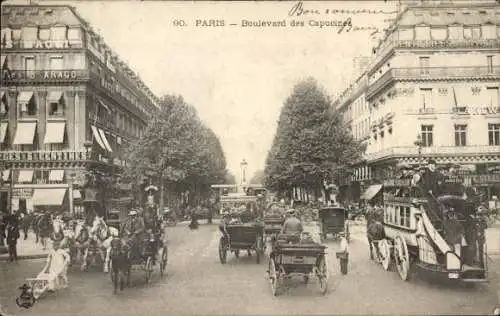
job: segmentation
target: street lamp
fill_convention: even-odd
[[[243,174],[242,183],[245,184],[246,182],[246,168],[248,164],[246,160],[244,158],[241,163],[240,164],[240,165],[242,169],[242,176]]]
[[[420,133],[419,135],[418,133],[417,138],[414,142],[415,146],[419,147],[418,148],[418,155],[419,167],[421,164],[421,155],[423,144],[422,138]]]

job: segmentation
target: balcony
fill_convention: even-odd
[[[85,69],[76,69],[54,70],[47,69],[37,70],[11,70],[5,69],[2,73],[1,81],[2,85],[16,84],[23,83],[29,84],[42,83],[74,82],[84,82],[89,80],[89,71]]]
[[[76,151],[4,151],[0,153],[0,161],[21,162],[29,162],[70,161],[99,161],[98,154],[94,152]]]
[[[421,156],[448,155],[458,156],[456,155],[497,154],[500,152],[500,146],[466,146],[462,147],[452,146],[437,146],[433,147],[425,147],[421,148]],[[401,156],[413,156],[415,157],[419,155],[418,151],[418,147],[412,147],[394,147],[373,153],[367,154],[363,157],[368,161],[378,160],[386,158]]]
[[[389,84],[395,81],[448,80],[454,80],[458,79],[469,80],[494,79],[500,79],[500,66],[490,67],[471,66],[469,67],[429,67],[425,68],[419,67],[397,68],[393,68],[384,73],[383,75],[370,84],[367,90],[367,99],[372,97],[383,88]]]
[[[472,39],[452,40],[448,39],[446,40],[401,40],[393,41],[393,47],[400,49],[409,49],[420,48],[424,49],[455,48],[496,48],[500,47],[500,39]]]

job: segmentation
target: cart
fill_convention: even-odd
[[[332,234],[335,238],[339,239],[340,237],[344,236],[349,243],[350,239],[349,224],[347,218],[348,215],[346,209],[339,207],[326,207],[319,209],[318,215],[319,219],[321,241],[323,242],[326,238],[328,234]]]
[[[305,283],[307,284],[311,275],[317,276],[320,292],[323,296],[326,294],[328,287],[328,269],[326,251],[326,246],[313,242],[303,243],[301,242],[292,244],[278,240],[274,246],[270,255],[268,273],[273,295],[278,296],[281,292],[283,285],[285,279],[294,275],[303,277]]]
[[[158,266],[161,278],[164,275],[168,259],[168,249],[166,244],[159,235],[150,234],[150,237],[142,242],[140,251],[136,256],[132,256],[128,264],[128,271],[126,272],[127,284],[130,285],[131,271],[144,271],[146,284],[150,282],[154,266]],[[111,281],[115,284],[115,278],[112,267],[112,260],[109,261],[109,270]]]
[[[245,250],[249,251],[252,250],[256,252],[256,263],[259,264],[261,257],[264,253],[264,242],[263,238],[264,232],[264,226],[261,222],[240,223],[242,222],[230,223],[223,222],[219,228],[222,234],[219,244],[219,257],[221,264],[225,264],[227,261],[227,252],[233,252],[238,259],[240,250]]]

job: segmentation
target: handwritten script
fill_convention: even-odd
[[[310,16],[326,14],[332,15],[337,14],[347,14],[351,15],[364,14],[385,14],[390,15],[398,13],[397,11],[372,10],[364,9],[357,9],[353,10],[349,9],[325,9],[323,10],[306,8],[301,0],[295,4],[294,4],[287,14],[291,17]]]

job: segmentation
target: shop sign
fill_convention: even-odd
[[[68,40],[62,40],[58,41],[50,40],[38,40],[34,42],[25,42],[24,48],[48,49],[61,49],[70,48],[71,46]]]
[[[53,71],[55,70],[41,71],[12,70],[3,70],[2,73],[2,80],[9,81],[22,81],[31,80],[35,81],[40,80],[69,80],[86,79],[86,71],[66,70],[61,70]]]
[[[500,174],[490,174],[486,175],[477,175],[472,177],[473,182],[477,184],[485,184],[500,183]]]
[[[18,198],[27,199],[32,197],[33,195],[34,189],[24,188],[14,188],[12,191],[12,193],[13,197]]]

